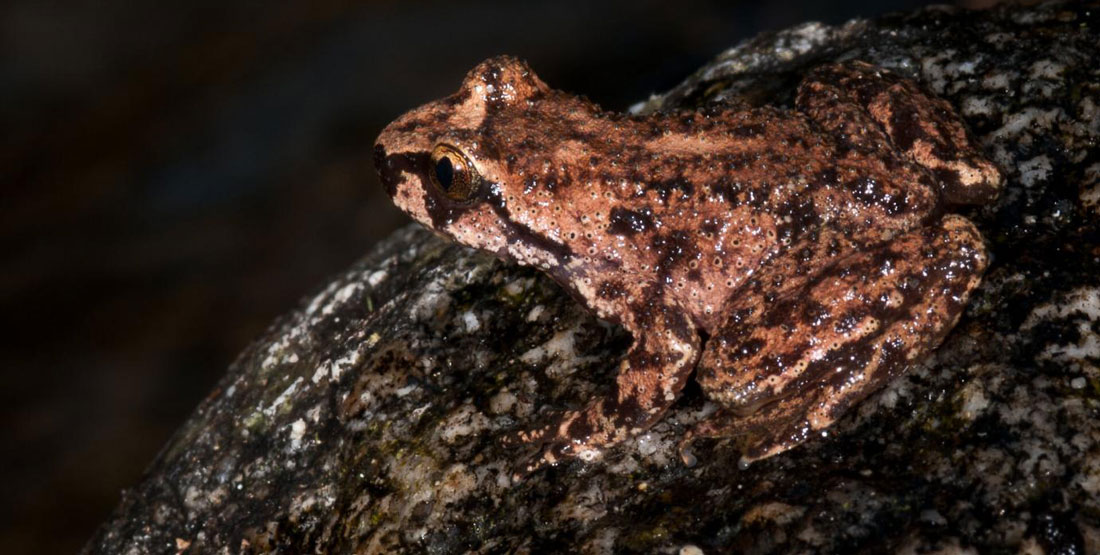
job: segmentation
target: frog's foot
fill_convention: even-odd
[[[742,455],[740,463],[746,465],[751,462],[777,454],[796,446],[807,438],[795,436],[786,441],[776,436],[778,431],[788,429],[785,422],[769,419],[771,411],[761,411],[748,415],[740,415],[727,409],[719,409],[707,419],[697,424],[685,433],[678,444],[679,455],[685,466],[692,467],[698,462],[691,448],[695,440],[707,438],[737,439]]]
[[[909,364],[936,347],[961,314],[986,265],[987,256],[978,231],[966,218],[951,215],[932,225],[917,229],[873,248],[846,254],[808,279],[772,295],[753,292],[738,300],[731,313],[735,315],[709,340],[701,362],[698,379],[706,395],[727,409],[700,425],[692,436],[744,436],[745,460],[759,459],[782,452],[825,430],[850,407],[908,368]]]
[[[951,204],[973,204],[984,203],[996,198],[1003,184],[1003,176],[997,168],[987,160],[966,131],[961,119],[947,101],[924,90],[913,81],[863,62],[848,62],[819,67],[806,77],[799,89],[796,105],[799,109],[846,141],[851,146],[869,151],[876,149],[897,149],[906,153],[908,157],[934,175],[941,185],[943,198]]]
[[[548,466],[555,466],[565,460],[576,458],[586,461],[598,459],[604,448],[626,439],[635,430],[618,415],[601,399],[579,411],[571,411],[557,416],[552,424],[534,430],[516,433],[505,440],[506,445],[517,447],[523,445],[534,446],[537,452],[521,460],[515,469],[514,478],[518,480]]]
[[[678,446],[681,459],[686,466],[694,466],[696,460],[690,449],[695,440],[703,438],[731,438],[737,441],[742,455],[739,462],[741,466],[782,453],[799,445],[814,436],[823,433],[805,418],[806,407],[814,403],[799,398],[777,401],[748,415],[722,408],[684,434]]]
[[[606,449],[648,428],[660,418],[675,401],[695,366],[699,355],[700,338],[695,328],[680,310],[672,308],[655,309],[653,314],[642,313],[645,320],[638,325],[628,325],[635,338],[635,343],[620,364],[613,391],[606,397],[595,399],[579,410],[566,412],[554,419],[551,424],[531,431],[514,434],[505,442],[514,445],[521,442],[539,447],[538,453],[518,466],[515,478],[519,479],[544,467],[556,465],[567,459],[595,460]]]

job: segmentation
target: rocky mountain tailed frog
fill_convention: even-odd
[[[944,211],[954,205],[988,202],[997,196],[1003,177],[972,143],[951,106],[898,75],[858,62],[820,66],[800,83],[793,110],[725,105],[694,111],[636,116],[607,112],[583,98],[549,88],[521,60],[499,56],[475,66],[454,94],[408,112],[383,130],[375,147],[375,162],[388,195],[415,220],[456,241],[545,271],[600,317],[626,327],[635,341],[619,365],[612,392],[518,437],[542,448],[522,469],[528,471],[572,457],[594,458],[605,448],[649,428],[671,407],[693,371],[706,396],[722,407],[685,437],[739,437],[746,462],[783,452],[830,426],[843,412],[937,346],[958,319],[988,262],[982,239],[971,221]]]

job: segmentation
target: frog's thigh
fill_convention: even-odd
[[[954,204],[984,203],[996,197],[1004,180],[996,167],[987,160],[968,135],[961,119],[948,102],[925,91],[913,81],[893,73],[862,62],[820,66],[809,74],[800,86],[796,103],[798,108],[820,124],[842,137],[865,148],[873,148],[880,135],[890,140],[878,143],[881,149],[897,149],[933,173],[941,184],[945,200]],[[862,124],[873,120],[877,129],[871,130]]]
[[[521,470],[527,473],[571,457],[584,458],[598,454],[602,448],[615,444],[649,427],[661,417],[677,398],[698,361],[701,341],[697,330],[682,310],[675,306],[653,303],[636,311],[636,319],[626,324],[636,340],[619,366],[613,391],[605,397],[593,399],[582,409],[565,413],[545,428],[521,434],[519,440],[542,445],[541,453]]]
[[[965,217],[949,216],[934,224],[905,234],[874,248],[844,256],[795,288],[781,292],[773,302],[746,298],[724,327],[708,341],[697,378],[708,396],[726,408],[692,432],[697,436],[745,436],[747,460],[763,458],[793,447],[815,432],[828,426],[847,409],[936,346],[958,318],[987,263],[987,256],[977,230]]]

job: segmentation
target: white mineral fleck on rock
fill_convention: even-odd
[[[489,409],[494,414],[502,414],[510,412],[516,403],[516,396],[506,387],[489,399]]]
[[[465,464],[454,464],[446,470],[443,478],[438,485],[438,501],[446,504],[450,504],[458,502],[472,494],[478,486],[475,476]]]
[[[1041,60],[1031,64],[1029,77],[1033,79],[1038,79],[1042,78],[1049,79],[1057,79],[1061,77],[1065,69],[1064,65],[1053,60]]]
[[[292,397],[297,390],[299,386],[303,381],[303,377],[297,377],[271,404],[271,405],[263,410],[264,415],[268,417],[273,416],[279,407],[288,399]]]
[[[325,289],[314,297],[307,306],[304,312],[306,316],[311,316],[317,313],[322,304],[340,285],[343,281],[338,279],[329,284]]]
[[[320,383],[324,379],[331,375],[331,361],[326,361],[319,365],[312,376],[311,381],[315,384]]]
[[[1026,187],[1031,187],[1040,182],[1044,181],[1050,176],[1053,169],[1052,163],[1049,157],[1045,155],[1040,155],[1026,161],[1021,162],[1018,168],[1020,172],[1020,180]]]
[[[506,293],[512,296],[517,296],[521,294],[533,283],[533,279],[519,279],[508,283],[503,287]]]
[[[490,429],[491,423],[487,416],[480,412],[471,404],[466,403],[455,409],[440,426],[440,439],[449,444],[453,444],[462,437],[485,432]]]
[[[426,285],[422,288],[423,291],[419,298],[411,305],[410,312],[414,320],[423,322],[432,319],[438,311],[450,302],[451,297],[445,290],[444,285],[439,282],[433,282]]]
[[[539,304],[532,308],[525,319],[529,322],[537,321],[540,315],[542,315],[545,309],[543,305]]]
[[[1095,331],[1095,324],[1100,318],[1100,287],[1082,287],[1072,291],[1056,301],[1042,304],[1037,307],[1029,314],[1021,328],[1024,332],[1030,330],[1042,322],[1073,318],[1078,336],[1075,343],[1056,343],[1052,341],[1046,344],[1038,356],[1039,360],[1052,360],[1069,363],[1074,363],[1083,370],[1097,369],[1092,361],[1100,357],[1100,337]]]
[[[315,384],[319,383],[326,378],[334,380],[339,378],[347,369],[356,367],[360,362],[363,354],[360,350],[354,349],[346,353],[341,357],[335,360],[324,361],[318,367],[311,378],[311,381]]]
[[[520,360],[528,364],[536,364],[549,359],[554,361],[546,370],[547,376],[556,377],[570,375],[578,366],[598,360],[600,357],[584,357],[578,356],[575,350],[575,335],[579,329],[571,328],[558,332],[542,345],[533,348],[520,355]]]
[[[293,450],[298,450],[301,446],[301,441],[306,430],[306,424],[303,419],[299,419],[290,424],[290,438],[291,442],[290,447]]]
[[[983,389],[979,383],[970,383],[961,391],[962,405],[960,409],[962,418],[969,420],[973,420],[986,410],[990,404],[984,393]]]
[[[994,140],[1005,140],[1016,137],[1025,131],[1035,134],[1042,134],[1053,128],[1054,123],[1064,118],[1064,113],[1061,108],[1045,109],[1030,107],[1019,111],[1005,118],[1003,126],[991,133],[989,139]]]
[[[289,348],[291,339],[290,335],[281,335],[278,340],[271,343],[266,349],[266,355],[261,364],[262,370],[270,370],[280,363],[285,351]]]
[[[346,285],[338,290],[332,297],[332,301],[326,304],[321,310],[322,314],[327,315],[335,311],[338,306],[344,304],[355,294],[362,289],[362,284],[355,282]]]
[[[380,283],[387,277],[389,271],[382,269],[384,270],[378,270],[371,273],[369,275],[366,279],[367,283],[372,287],[376,287]]]
[[[649,456],[656,452],[661,443],[658,437],[657,437],[652,433],[645,433],[638,436],[636,440],[639,453],[644,456]]]
[[[992,99],[986,96],[977,96],[971,95],[963,99],[960,110],[963,115],[968,116],[991,115],[994,111],[994,105]]]
[[[472,333],[478,331],[481,326],[480,322],[476,314],[471,311],[465,311],[461,316],[465,328],[468,333]]]

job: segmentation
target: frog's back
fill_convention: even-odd
[[[518,156],[512,167],[516,181],[523,180],[527,203],[544,202],[552,211],[538,209],[528,222],[539,235],[562,238],[579,258],[574,267],[590,269],[607,290],[620,289],[629,281],[658,284],[680,297],[684,307],[706,328],[728,299],[759,266],[799,232],[819,224],[813,191],[833,187],[834,144],[800,113],[770,108],[743,110],[714,110],[631,117],[601,112],[571,121],[568,117],[559,120],[553,134],[564,140],[542,145],[541,156]],[[538,130],[531,126],[523,135],[536,135]],[[576,282],[579,276],[571,274],[568,281]],[[513,131],[508,140],[518,140]]]

